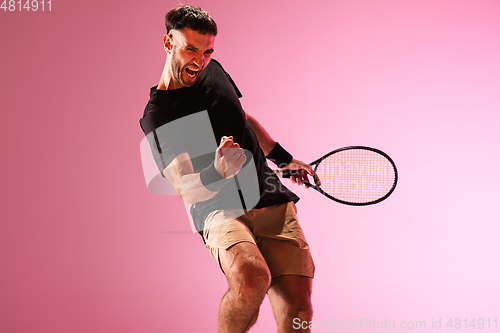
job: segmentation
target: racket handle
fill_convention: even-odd
[[[286,169],[288,170],[279,170],[279,171],[281,174],[281,178],[289,178],[292,176],[296,176],[299,174],[307,173],[304,169],[294,170],[290,170]],[[315,173],[312,177],[317,186],[321,186],[321,182]],[[302,183],[308,186],[315,186],[308,182],[302,181]],[[279,176],[280,176],[279,172],[278,175]]]
[[[304,170],[290,170],[286,169],[288,170],[281,170],[281,177],[284,178],[289,178],[298,174]]]
[[[281,174],[281,178],[289,178],[292,176],[297,176],[301,174],[307,174],[307,173],[304,169],[294,170],[290,170],[286,169],[288,170],[280,170]],[[302,184],[309,186],[314,186],[308,182],[304,181],[302,181]]]

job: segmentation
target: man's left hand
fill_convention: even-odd
[[[293,184],[294,183],[299,184],[297,185],[302,185],[302,182],[305,181],[309,183],[311,183],[311,182],[308,177],[308,175],[309,175],[313,176],[314,174],[313,170],[311,166],[301,161],[294,159],[292,159],[292,160],[289,164],[282,168],[280,169],[283,170],[301,170],[293,176],[289,177]],[[310,187],[306,185],[307,189],[308,188]]]

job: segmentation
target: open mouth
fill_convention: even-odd
[[[186,68],[186,72],[189,77],[192,78],[197,77],[195,76],[199,73],[200,69]]]

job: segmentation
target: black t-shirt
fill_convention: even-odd
[[[198,231],[202,232],[205,219],[213,210],[236,208],[261,208],[292,201],[296,202],[300,199],[282,184],[279,179],[269,167],[255,134],[247,121],[239,100],[241,94],[231,78],[217,61],[212,59],[194,86],[171,90],[157,90],[157,86],[150,88],[150,99],[140,120],[141,127],[147,137],[160,172],[177,156],[182,153],[188,153],[196,173],[209,166],[215,159],[215,151],[223,136],[233,136],[233,140],[244,149],[248,159],[236,177],[236,187],[230,184],[225,186],[211,199],[194,204],[191,209],[193,220]],[[241,199],[243,191],[245,200]]]

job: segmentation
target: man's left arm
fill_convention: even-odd
[[[268,156],[275,147],[277,143],[268,133],[258,121],[253,117],[246,112],[245,111],[246,118],[249,124],[255,133],[259,142],[259,144],[265,155]],[[283,170],[289,169],[292,170],[297,170],[302,169],[308,173],[306,174],[295,177],[290,177],[291,181],[300,185],[303,180],[309,182],[307,174],[313,176],[313,171],[311,166],[299,160],[291,158],[293,159],[286,166],[281,168]]]

